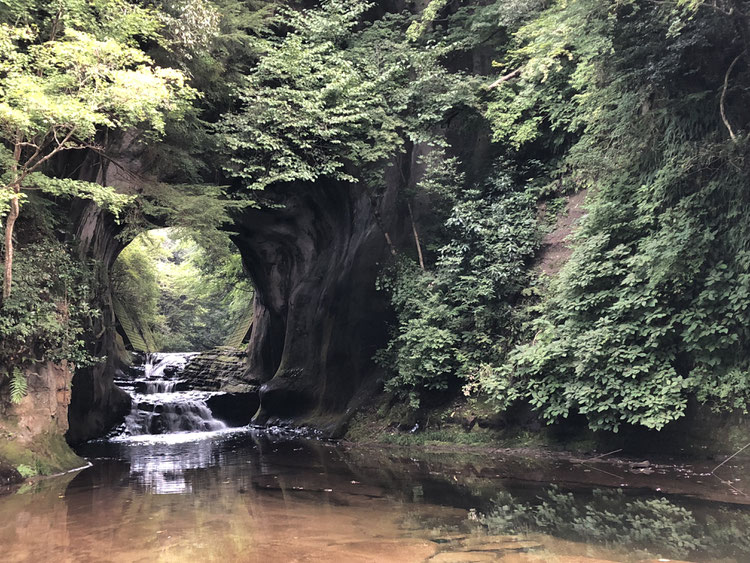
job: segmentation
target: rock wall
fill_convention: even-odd
[[[585,214],[585,201],[588,194],[587,190],[582,190],[567,197],[565,210],[559,214],[553,230],[544,237],[537,258],[537,267],[545,274],[549,276],[556,276],[573,253],[571,236]],[[540,210],[543,214],[546,209]]]
[[[71,394],[72,371],[67,364],[59,365],[51,363],[47,363],[40,366],[33,371],[28,371],[26,376],[28,387],[26,395],[19,404],[13,404],[9,402],[9,396],[4,397],[4,405],[0,404],[0,417],[4,420],[11,419],[15,420],[15,437],[24,443],[30,441],[36,436],[46,431],[52,431],[64,434],[68,428],[68,421],[67,417]]]
[[[120,237],[123,227],[114,217],[91,202],[79,201],[70,209],[71,239],[76,244],[80,256],[94,261],[98,265],[97,276],[98,293],[95,304],[102,314],[90,331],[96,336],[88,348],[91,355],[105,359],[96,365],[76,370],[73,382],[73,391],[69,414],[69,429],[65,438],[74,444],[100,436],[121,422],[130,410],[130,396],[114,384],[113,378],[117,370],[122,368],[124,348],[117,334],[109,273],[118,255],[128,242]],[[108,142],[109,152],[118,155],[117,162],[89,153],[82,162],[67,160],[60,162],[59,175],[73,175],[77,178],[115,187],[125,194],[138,192],[137,179],[148,178],[144,146],[138,143],[135,135],[126,135],[119,139]]]
[[[179,378],[190,389],[236,393],[256,392],[261,382],[253,378],[247,371],[247,350],[222,346],[199,354],[192,358],[180,373]]]
[[[64,442],[63,435],[68,429],[68,409],[71,399],[71,385],[73,378],[71,366],[46,363],[26,372],[28,386],[26,395],[19,404],[13,404],[10,400],[10,386],[7,377],[0,388],[0,465],[26,466],[27,470],[45,474],[58,472],[82,466],[84,462],[73,453]]]
[[[113,218],[90,202],[75,210],[77,219],[76,239],[80,255],[94,260],[99,266],[97,274],[99,290],[96,305],[102,313],[100,318],[96,320],[92,332],[98,336],[89,346],[90,354],[105,359],[100,363],[77,370],[73,381],[74,391],[69,412],[69,429],[66,435],[68,441],[74,444],[102,435],[121,421],[130,409],[130,397],[113,383],[113,377],[119,367],[122,349],[118,342],[109,278],[109,271],[123,245],[116,237],[120,230]]]
[[[389,240],[396,246],[406,246],[411,232],[396,198],[412,165],[411,152],[402,156],[389,170],[385,191],[376,195],[357,185],[329,182],[275,187],[270,197],[280,206],[248,211],[237,217],[235,242],[256,288],[253,325],[248,350],[247,378],[263,382],[260,391],[261,406],[254,420],[259,423],[275,422],[281,419],[313,419],[328,432],[336,434],[356,406],[377,383],[380,373],[371,360],[375,351],[385,343],[390,315],[386,296],[376,291],[376,280],[385,262],[391,259]]]
[[[237,215],[231,228],[245,265],[255,285],[254,320],[242,381],[260,385],[261,406],[255,418],[258,422],[326,416],[329,429],[335,434],[355,407],[377,384],[379,372],[370,359],[387,338],[388,298],[376,292],[375,282],[384,262],[392,257],[386,233],[394,246],[412,249],[411,227],[397,198],[416,165],[410,149],[388,169],[387,188],[377,195],[357,185],[328,182],[277,186],[267,192],[272,205],[259,209],[249,209]],[[120,358],[108,272],[125,243],[117,237],[121,230],[112,217],[90,204],[82,205],[72,211],[80,254],[101,263],[99,307],[103,313],[91,351],[107,361],[76,373],[69,415],[70,427],[66,436],[72,444],[102,435],[119,422],[130,409],[130,398],[112,382]]]
[[[415,185],[424,169],[418,157],[431,150],[428,146],[407,144],[384,168],[384,186],[377,190],[361,185],[326,180],[271,186],[263,194],[268,204],[259,209],[248,208],[237,213],[229,229],[255,287],[254,316],[243,381],[259,385],[260,406],[254,420],[262,424],[284,420],[311,423],[334,435],[340,433],[351,414],[377,389],[385,374],[372,361],[373,354],[386,343],[392,314],[387,295],[376,290],[376,279],[395,253],[415,254],[415,243],[403,193]],[[67,438],[73,443],[102,435],[128,412],[130,399],[112,383],[119,357],[108,272],[126,242],[119,239],[120,228],[111,217],[89,204],[74,211],[76,239],[82,256],[92,257],[102,265],[99,305],[104,314],[92,352],[107,359],[105,363],[76,373]],[[447,129],[448,139],[467,163],[469,176],[482,176],[483,168],[491,159],[487,132],[468,115]],[[86,179],[137,191],[132,178],[145,176],[147,158],[139,159],[137,151],[124,145],[110,152],[127,155],[109,176],[101,163],[92,162],[79,167]],[[412,201],[415,220],[430,212],[429,200]]]

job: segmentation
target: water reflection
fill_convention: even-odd
[[[494,500],[494,508],[479,518],[492,534],[527,534],[539,532],[574,541],[603,545],[631,553],[633,558],[668,557],[673,559],[719,557],[739,561],[750,561],[750,512],[744,507],[717,503],[709,506],[691,499],[669,499],[644,492],[638,495],[621,490],[565,491],[556,485],[540,491],[529,500],[506,490]]]
[[[93,466],[77,474],[45,481],[22,493],[0,498],[0,538],[4,561],[290,561],[454,561],[458,560],[575,561],[625,561],[661,557],[737,561],[750,561],[750,517],[744,505],[705,501],[693,498],[561,484],[555,487],[523,479],[531,475],[546,481],[559,479],[560,468],[550,471],[536,459],[490,459],[374,449],[347,449],[331,444],[237,431],[189,438],[179,435],[87,444],[83,453],[93,460]]]
[[[153,494],[175,494],[192,492],[192,485],[189,478],[190,471],[215,466],[228,465],[228,454],[227,441],[239,432],[222,432],[187,434],[171,434],[134,438],[127,440],[118,440],[102,446],[109,450],[108,454],[115,459],[129,463],[129,475],[131,483],[145,492]],[[96,446],[89,446],[90,450],[96,451]]]

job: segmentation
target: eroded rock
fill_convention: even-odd
[[[189,389],[207,391],[219,391],[229,393],[257,393],[261,381],[247,373],[247,351],[229,347],[218,347],[198,354],[191,359],[179,375],[180,382]]]

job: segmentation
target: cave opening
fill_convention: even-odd
[[[252,325],[254,288],[245,270],[238,248],[226,237],[204,238],[199,233],[173,228],[161,228],[140,233],[117,256],[110,271],[110,278],[120,360],[113,382],[130,396],[131,407],[123,422],[110,433],[118,439],[136,436],[219,431],[248,424],[258,405],[257,386],[244,381],[247,342]]]
[[[127,350],[142,353],[169,352],[201,352],[221,346],[240,348],[247,342],[252,324],[254,287],[244,268],[239,250],[228,238],[205,241],[194,233],[174,228],[162,228],[143,232],[137,236],[119,253],[110,272],[114,312],[117,320],[117,332]]]

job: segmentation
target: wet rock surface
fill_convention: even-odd
[[[2,493],[2,489],[7,486],[19,483],[23,481],[23,478],[20,474],[15,468],[0,461],[0,493]]]
[[[208,391],[219,391],[229,393],[257,393],[261,381],[247,374],[247,351],[229,347],[219,347],[214,349],[191,356],[188,362],[179,375],[179,379],[190,389]]]
[[[124,422],[110,434],[110,438],[134,436],[192,432],[212,432],[247,425],[259,406],[257,387],[238,382],[242,354],[240,350],[222,349],[203,354],[191,353],[171,353],[151,354],[142,358],[142,362],[119,374],[117,382],[132,398],[131,409]]]

